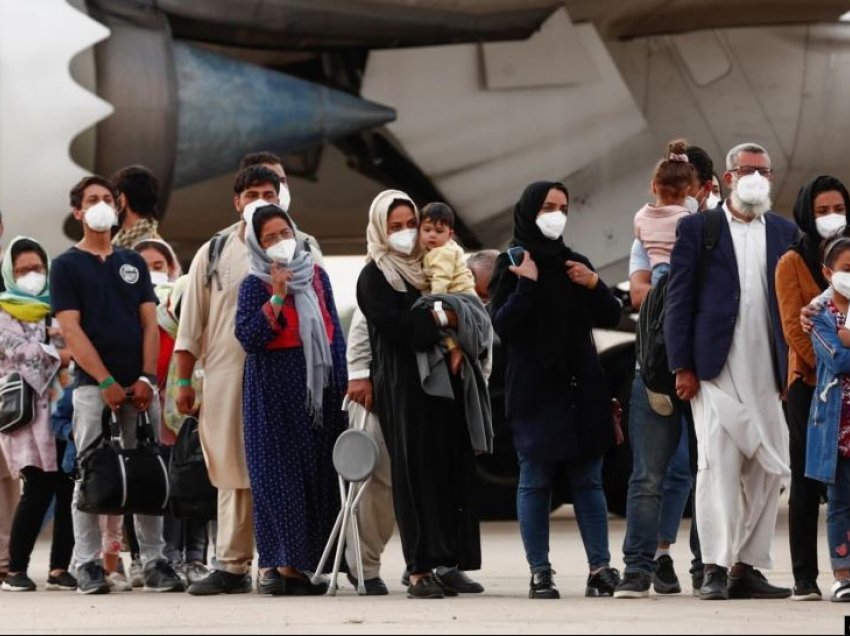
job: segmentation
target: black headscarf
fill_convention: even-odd
[[[510,246],[520,246],[530,253],[539,270],[537,289],[537,320],[535,325],[528,327],[536,332],[538,356],[545,369],[558,368],[577,375],[578,347],[582,337],[586,339],[590,328],[590,320],[580,291],[567,276],[565,264],[566,260],[576,260],[573,251],[564,244],[562,238],[549,239],[544,236],[536,224],[536,219],[550,190],[557,189],[569,197],[568,190],[562,183],[543,181],[533,183],[526,187],[514,208],[514,235]],[[493,312],[498,311],[516,287],[518,277],[508,269],[509,261],[504,254],[498,259],[489,290]]]
[[[822,175],[802,187],[799,192],[793,211],[795,221],[802,233],[802,237],[790,249],[800,254],[804,260],[814,279],[821,290],[825,290],[829,285],[822,273],[823,257],[823,240],[817,230],[814,213],[814,200],[821,193],[832,191],[837,191],[843,196],[847,212],[848,227],[844,230],[844,236],[850,232],[850,194],[842,182],[831,176]]]

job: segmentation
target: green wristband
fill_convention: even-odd
[[[110,375],[101,382],[99,383],[99,387],[102,391],[107,388],[116,383],[116,381],[114,377]]]
[[[280,296],[276,294],[274,294],[273,296],[272,294],[270,301],[274,304],[280,306],[284,305],[284,299]]]
[[[191,379],[185,378],[181,378],[176,380],[176,385],[179,387],[191,387],[192,385]]]

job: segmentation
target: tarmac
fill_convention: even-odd
[[[408,600],[399,580],[403,567],[397,535],[386,549],[383,574],[392,592],[386,597],[358,597],[342,577],[337,597],[264,597],[253,594],[210,597],[134,592],[87,597],[77,593],[41,591],[47,575],[49,543],[43,536],[36,548],[29,574],[41,589],[33,593],[0,592],[0,612],[5,633],[61,633],[65,634],[160,633],[205,634],[341,633],[352,634],[417,633],[445,634],[464,633],[713,634],[754,634],[769,633],[844,634],[850,604],[780,600],[708,602],[693,598],[688,571],[690,557],[687,540],[688,520],[683,522],[679,543],[673,546],[673,555],[684,593],[636,600],[583,597],[587,562],[570,506],[563,507],[552,519],[551,557],[562,599],[534,602],[527,598],[529,575],[516,522],[490,522],[482,524],[483,569],[473,575],[487,587],[485,595],[439,600]],[[787,528],[787,508],[782,506],[774,546],[775,569],[768,575],[772,583],[790,585],[792,581]],[[622,568],[621,546],[625,530],[624,519],[610,517],[610,543],[614,567]],[[832,579],[826,554],[825,526],[822,507],[820,551],[821,565],[820,586],[827,596]]]

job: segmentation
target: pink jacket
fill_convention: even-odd
[[[672,249],[676,236],[676,226],[680,218],[689,214],[688,209],[679,205],[659,206],[647,204],[637,212],[634,218],[634,226],[635,236],[643,245],[649,255],[652,268],[661,263],[669,263]]]
[[[45,344],[45,321],[31,323],[18,321],[5,311],[0,310],[0,376],[16,371],[20,372],[38,396],[36,407],[36,417],[32,424],[9,434],[0,434],[0,444],[12,476],[17,477],[23,467],[32,466],[47,472],[58,471],[56,441],[50,420],[49,394],[52,383],[61,363],[58,353],[52,345]]]

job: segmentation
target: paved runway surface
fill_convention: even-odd
[[[392,592],[388,598],[357,597],[346,583],[336,598],[261,597],[256,594],[197,598],[182,594],[151,594],[138,591],[95,597],[66,592],[0,593],[0,613],[6,633],[247,633],[387,633],[410,632],[438,634],[461,633],[613,633],[624,635],[647,633],[677,634],[844,633],[844,615],[850,615],[850,605],[823,602],[759,601],[704,602],[692,598],[688,573],[687,520],[673,553],[685,594],[637,600],[584,599],[585,559],[577,528],[567,507],[552,522],[552,560],[562,597],[559,601],[531,601],[527,599],[528,575],[516,522],[483,524],[484,569],[475,576],[487,587],[486,595],[436,601],[408,601],[398,580],[403,566],[397,536],[387,549],[384,574]],[[784,508],[779,519],[774,554],[776,568],[768,578],[779,585],[792,583],[787,538],[787,519]],[[49,543],[40,541],[29,574],[42,588],[46,577]],[[624,533],[624,520],[611,518],[611,543],[614,566],[622,567],[621,545]],[[821,587],[826,592],[831,582],[825,540],[821,540]]]

